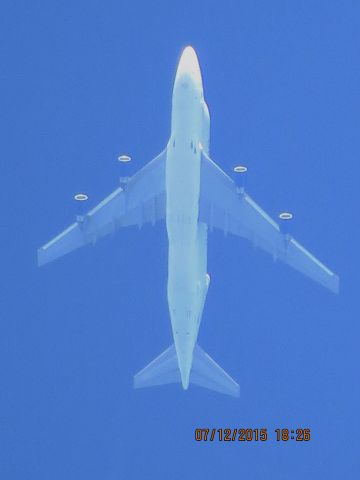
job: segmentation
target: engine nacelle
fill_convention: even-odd
[[[293,214],[289,212],[281,212],[278,217],[279,217],[279,225],[280,231],[284,236],[289,237],[289,234],[292,221],[293,217]]]
[[[131,177],[130,174],[131,157],[128,155],[124,154],[119,156],[118,157],[117,159],[121,165],[122,171],[122,175],[119,179],[119,181],[120,185],[124,188],[129,181]]]
[[[244,194],[245,190],[246,179],[247,173],[247,167],[240,165],[233,167],[233,177],[238,189],[239,194]]]

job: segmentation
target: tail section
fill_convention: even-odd
[[[194,384],[205,388],[236,397],[239,397],[240,391],[239,385],[199,346],[195,344],[192,366],[190,376],[190,384]],[[181,383],[181,379],[176,352],[175,346],[172,345],[151,362],[143,369],[134,376],[134,388],[141,388],[173,383]]]
[[[176,383],[181,382],[181,378],[176,355],[175,345],[173,344],[167,349],[152,361],[144,368],[134,376],[134,388],[139,388],[148,387],[172,383]]]
[[[193,364],[190,377],[190,383],[215,391],[236,397],[240,397],[240,387],[230,375],[228,375],[199,345],[195,345],[194,351]]]

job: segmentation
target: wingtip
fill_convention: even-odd
[[[37,251],[37,266],[40,267],[47,263],[49,261],[45,258],[44,251],[44,250],[41,246]]]
[[[334,274],[332,274],[330,278],[329,278],[324,282],[324,286],[325,286],[335,294],[338,295],[340,290],[340,279],[338,275]]]
[[[38,249],[37,252],[37,266],[40,267],[42,266],[41,256],[40,251],[40,249]]]
[[[235,381],[236,385],[236,387],[234,384],[234,388],[232,393],[228,393],[233,397],[239,399],[240,397],[240,388],[239,383],[238,385]]]

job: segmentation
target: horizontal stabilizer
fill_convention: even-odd
[[[197,345],[194,346],[192,367],[190,375],[190,384],[194,384],[205,388],[236,397],[239,397],[240,390],[238,385],[209,355]],[[181,378],[175,346],[173,344],[134,376],[134,388],[141,388],[173,383],[181,383]]]
[[[179,371],[175,347],[173,344],[151,362],[144,368],[134,376],[134,388],[139,388],[155,386],[165,384],[181,382],[180,371]]]
[[[190,383],[212,390],[222,393],[237,397],[240,395],[240,388],[238,384],[198,345],[195,345],[193,357],[193,362],[190,379]]]

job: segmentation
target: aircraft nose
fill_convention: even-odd
[[[178,72],[181,73],[197,72],[198,69],[199,71],[199,64],[195,50],[190,46],[186,46],[181,55],[178,67]]]
[[[195,51],[192,46],[188,46],[183,50],[178,66],[176,76],[176,80],[180,80],[184,83],[192,82],[198,87],[202,87],[202,82],[200,68],[197,56]]]

